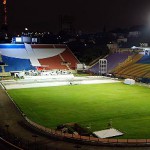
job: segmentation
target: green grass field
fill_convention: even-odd
[[[23,89],[18,89],[8,90],[8,92],[13,99],[24,113],[32,120],[42,125],[47,127],[54,128],[58,125],[66,123],[73,122],[78,123],[86,127],[90,125],[92,131],[98,131],[104,129],[106,129],[109,121],[112,120],[112,126],[117,129],[125,133],[121,138],[150,138],[150,88],[134,85],[126,85],[122,83],[116,83],[114,84],[105,84],[83,85],[64,86],[54,87],[37,88]]]

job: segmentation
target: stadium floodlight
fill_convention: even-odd
[[[25,28],[25,31],[28,31],[28,28]]]

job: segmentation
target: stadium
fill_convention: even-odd
[[[60,135],[64,136],[68,139],[72,139],[76,141],[80,139],[83,143],[97,141],[95,145],[102,144],[109,144],[136,145],[148,145],[150,137],[149,132],[150,120],[149,113],[149,93],[150,63],[149,49],[136,48],[132,49],[126,49],[113,51],[106,56],[97,59],[85,68],[66,45],[60,44],[51,45],[49,44],[0,44],[0,66],[1,86],[8,94],[25,119],[28,125],[41,131],[46,134],[51,130],[50,134],[54,133],[54,137],[58,135],[60,140]],[[76,76],[78,70],[88,73],[81,76]]]

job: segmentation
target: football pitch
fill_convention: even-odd
[[[124,133],[124,136],[119,138],[150,138],[150,88],[136,85],[126,85],[122,83],[108,83],[106,84],[79,85],[46,87],[38,88],[20,89],[16,89],[8,90],[9,95],[10,95],[21,110],[25,113],[28,118],[37,123],[46,127],[52,128],[56,128],[57,125],[68,123],[78,123],[86,127],[90,127],[92,131],[97,131],[101,130],[106,129],[109,122],[112,121],[112,127],[117,129]]]

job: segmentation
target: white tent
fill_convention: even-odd
[[[124,82],[126,84],[131,85],[135,84],[135,80],[131,79],[125,79]]]
[[[119,136],[123,135],[123,133],[113,128],[108,129],[99,131],[92,132],[99,138],[108,138],[112,137]]]

